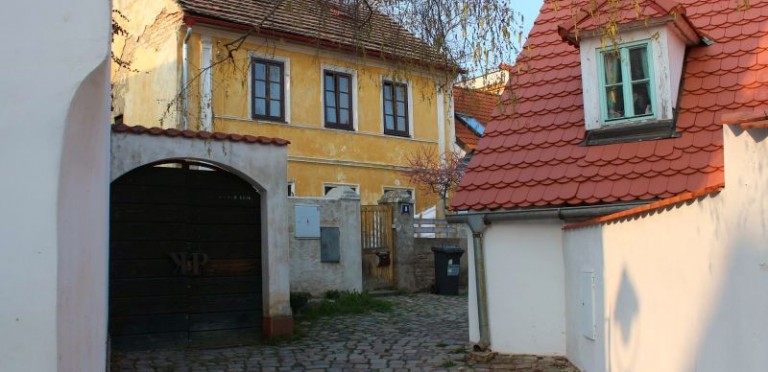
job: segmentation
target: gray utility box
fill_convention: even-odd
[[[435,293],[442,295],[458,295],[458,291],[460,271],[460,261],[464,252],[461,248],[453,246],[447,247],[432,247],[435,259]]]

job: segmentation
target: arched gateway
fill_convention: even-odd
[[[287,238],[281,234],[287,221],[284,201],[287,189],[285,141],[277,139],[232,136],[123,126],[114,126],[113,131],[110,230],[110,282],[109,329],[113,347],[121,349],[136,349],[235,345],[290,332],[292,324],[288,302],[288,261]]]

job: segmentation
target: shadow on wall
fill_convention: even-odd
[[[614,321],[618,326],[621,332],[622,340],[625,345],[629,343],[634,324],[639,312],[639,300],[634,286],[628,274],[625,266],[622,271],[618,294],[615,300],[615,304],[613,316]]]
[[[745,232],[726,247],[728,262],[724,275],[725,281],[719,285],[719,293],[714,300],[710,318],[702,325],[697,347],[693,351],[689,364],[685,370],[696,371],[768,371],[768,303],[768,248],[765,234],[758,236],[749,232]],[[768,221],[765,215],[757,216],[753,218]]]

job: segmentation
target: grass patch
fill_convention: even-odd
[[[352,314],[361,314],[371,312],[388,312],[392,310],[392,304],[386,301],[377,298],[371,295],[367,292],[329,291],[323,300],[318,303],[311,303],[306,306],[301,314],[301,318],[311,320],[317,319],[321,317],[328,317]]]
[[[454,361],[450,360],[447,360],[445,361],[439,365],[438,366],[438,367],[443,368],[450,368],[456,366],[456,364]]]
[[[466,352],[465,348],[463,347],[458,347],[454,349],[449,351],[449,354],[465,354]]]
[[[442,348],[447,346],[448,345],[442,342],[440,342],[435,346]]]

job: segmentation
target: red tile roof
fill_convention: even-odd
[[[491,115],[499,100],[499,95],[472,89],[457,87],[453,87],[454,112],[458,114],[462,114],[473,117],[479,121],[484,127],[491,121]],[[475,133],[457,120],[455,120],[455,127],[456,137],[470,149],[474,149],[480,137]]]
[[[219,132],[195,131],[190,130],[166,129],[157,127],[131,126],[123,124],[115,124],[111,126],[112,132],[130,134],[188,138],[189,139],[198,139],[237,142],[242,142],[250,144],[266,144],[280,146],[286,146],[291,142],[284,139],[268,137],[247,135],[231,134]]]
[[[700,198],[720,192],[723,188],[725,184],[719,184],[692,192],[685,192],[676,196],[626,210],[608,215],[595,218],[586,221],[570,224],[563,227],[563,230],[570,230],[605,223],[621,220],[633,217],[641,214],[653,212],[664,208],[680,204],[691,200]]]
[[[449,61],[432,47],[408,31],[388,16],[376,11],[371,12],[360,17],[353,17],[348,14],[359,12],[369,12],[367,8],[359,10],[332,0],[294,0],[288,1],[262,0],[177,0],[186,14],[193,16],[192,20],[204,22],[212,19],[227,22],[218,25],[247,29],[257,28],[254,34],[270,35],[314,45],[355,52],[373,56],[400,57],[415,61],[426,61],[453,69],[457,66]],[[362,25],[354,19],[365,19],[366,23]]]
[[[692,192],[724,183],[723,144],[721,116],[726,113],[754,109],[768,101],[768,26],[768,2],[753,2],[747,10],[737,9],[737,2],[730,0],[685,0],[681,2],[693,27],[715,41],[715,45],[695,47],[688,49],[676,123],[680,138],[596,146],[579,146],[585,135],[582,100],[579,50],[563,42],[556,26],[572,21],[571,9],[553,0],[546,0],[517,62],[522,72],[513,72],[502,100],[478,145],[468,170],[451,204],[455,210],[486,210],[598,204],[626,201],[666,199],[685,192]],[[580,9],[591,0],[578,0],[573,6]]]

